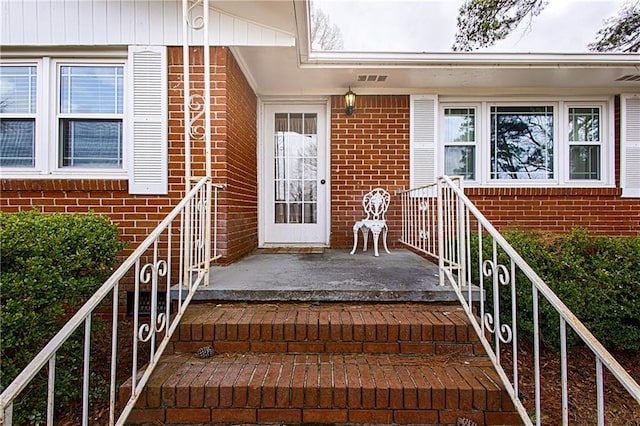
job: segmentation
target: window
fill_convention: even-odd
[[[0,167],[34,167],[35,159],[36,109],[37,70],[35,66],[1,66],[0,71]]]
[[[475,180],[476,160],[476,108],[444,108],[444,128],[445,160],[445,174],[452,176],[462,176],[466,179]]]
[[[60,66],[59,71],[59,109],[58,113],[59,137],[59,167],[118,168],[122,167],[123,67],[119,66]]]
[[[168,142],[167,51],[165,46],[131,45],[128,50],[103,52],[100,57],[71,59],[75,55],[70,51],[62,57],[49,56],[33,57],[31,52],[14,52],[12,57],[0,58],[0,172],[4,178],[111,179],[127,179],[130,194],[166,194],[168,189]]]
[[[433,146],[437,143],[437,163],[428,176],[442,174],[464,177],[471,185],[501,186],[615,186],[614,159],[613,104],[611,99],[591,100],[536,99],[532,102],[495,99],[466,101],[453,98],[438,99],[439,126],[434,128],[421,124],[422,115],[427,118],[428,114],[419,110],[420,104],[429,101],[424,95],[415,95],[412,99],[413,115],[411,141],[428,140],[427,134],[435,135]],[[416,173],[416,154],[412,151],[412,173]],[[419,164],[425,164],[425,160],[420,160]]]
[[[569,167],[570,171],[570,179],[575,180],[600,180],[601,172],[601,151],[600,108],[594,107],[586,107],[582,108],[570,107],[568,110],[568,128],[570,159]]]
[[[554,108],[550,106],[491,106],[491,125],[490,144],[491,142],[490,178],[498,180],[511,179],[553,179],[554,175],[553,168],[554,136]]]

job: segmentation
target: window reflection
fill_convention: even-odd
[[[476,172],[475,162],[476,142],[476,123],[475,108],[446,108],[444,112],[445,161],[445,174],[450,175],[463,176],[465,179],[474,180]]]
[[[575,180],[600,180],[601,158],[601,148],[600,109],[596,107],[582,107],[580,108],[569,108],[569,133],[570,155],[570,179]]]
[[[553,166],[553,106],[497,106],[491,108],[491,179],[552,179],[554,175]]]

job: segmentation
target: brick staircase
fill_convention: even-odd
[[[305,423],[354,424],[455,424],[461,418],[480,424],[523,424],[461,308],[455,305],[405,304],[320,304],[282,303],[272,304],[193,304],[188,310],[168,350],[150,380],[128,420],[132,424],[296,424]],[[214,356],[200,359],[194,354],[198,348],[213,344]],[[130,395],[130,383],[126,383],[121,395]]]

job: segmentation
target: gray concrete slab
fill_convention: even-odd
[[[322,253],[271,253],[258,250],[237,262],[226,266],[217,266],[212,268],[209,286],[201,286],[194,298],[198,300],[244,301],[378,301],[382,302],[421,301],[452,302],[458,300],[451,286],[439,287],[437,266],[408,250],[397,249],[388,254],[383,252],[376,259],[371,252],[360,252],[350,255],[348,250],[327,249]]]

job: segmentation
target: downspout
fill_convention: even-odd
[[[182,32],[183,68],[183,116],[184,138],[184,148],[185,152],[184,163],[185,174],[184,178],[185,182],[185,195],[190,191],[191,181],[191,151],[190,147],[191,143],[190,133],[191,129],[190,104],[191,99],[190,90],[190,57],[189,34],[190,25],[188,0],[182,0],[182,11],[183,15]],[[184,249],[180,260],[181,266],[182,282],[186,287],[190,281],[190,270],[192,262],[191,251],[192,227],[189,225],[191,221],[191,209],[186,209],[183,225],[184,233],[181,244]]]
[[[191,168],[190,129],[190,63],[189,52],[190,48],[189,43],[189,29],[190,25],[189,18],[189,0],[182,0],[183,25],[182,26],[183,74],[183,102],[184,124],[184,138],[185,160],[184,164],[185,172],[185,193],[188,193],[190,189]]]
[[[210,75],[211,69],[209,30],[209,0],[203,0],[203,37],[204,59],[205,123],[205,148],[206,176],[208,177],[206,201],[205,234],[205,271],[204,285],[209,286],[209,275],[210,269],[212,237],[211,239],[212,213],[212,162],[211,119],[211,100]]]

